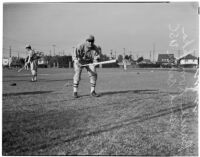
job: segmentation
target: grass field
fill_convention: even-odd
[[[3,155],[139,155],[146,156],[153,155],[164,156],[168,155],[185,156],[198,156],[198,121],[197,104],[195,101],[197,97],[197,93],[191,90],[185,91],[188,88],[193,88],[196,81],[193,72],[186,72],[170,71],[158,69],[129,69],[126,72],[121,69],[98,69],[98,74],[97,91],[101,96],[97,98],[89,97],[90,88],[89,79],[85,70],[83,72],[79,90],[80,98],[76,99],[72,98],[72,87],[73,69],[39,69],[38,82],[34,83],[30,82],[30,72],[26,71],[19,73],[15,70],[4,69],[3,74],[3,128],[2,151]],[[16,83],[16,86],[10,86],[11,83]]]

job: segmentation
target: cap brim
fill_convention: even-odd
[[[94,42],[94,40],[89,39],[85,40],[89,42]]]

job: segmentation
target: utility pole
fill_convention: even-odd
[[[111,48],[110,52],[111,50],[110,55],[111,60],[113,58],[112,53],[112,49]]]
[[[53,46],[54,55],[55,57],[55,49],[56,45],[55,44],[51,45]]]
[[[154,61],[155,49],[155,43],[153,43],[153,61]]]
[[[125,54],[126,56],[125,51],[125,47],[124,49],[123,47],[124,51],[123,59],[125,59]]]
[[[151,60],[151,50],[150,52],[150,62]]]
[[[179,48],[178,53],[178,57],[179,59],[180,55],[181,50]]]
[[[75,47],[72,47],[73,49],[72,55],[74,53],[75,49]]]
[[[131,61],[132,55],[131,51],[129,51],[129,57],[128,55],[129,61]]]
[[[9,64],[9,68],[11,68],[12,58],[12,53],[11,46],[9,46],[9,62],[8,62]]]
[[[11,49],[11,46],[9,46],[9,55],[10,59],[12,55]]]

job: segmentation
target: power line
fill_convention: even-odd
[[[29,42],[26,41],[23,41],[14,39],[7,37],[3,36],[3,38],[8,40],[12,41],[25,45]],[[44,47],[49,46],[51,45],[49,44],[44,43],[46,44],[44,44],[32,42],[31,41],[32,45],[34,45],[38,46],[36,45],[41,46],[46,46]]]
[[[37,43],[29,41],[30,42],[19,40],[17,40],[9,37],[3,36],[3,38],[8,40],[12,41],[25,45],[29,43],[31,43],[31,45],[45,47],[45,48],[50,47],[53,45],[50,43],[44,43],[40,44],[42,43]],[[64,47],[64,44],[60,44],[63,45]]]
[[[26,53],[24,51],[17,49],[19,50],[15,49],[12,49],[12,52],[23,52]],[[8,50],[6,51],[10,52],[10,48],[3,48],[3,50]],[[14,50],[15,51],[13,51],[13,50]]]
[[[55,49],[56,45],[55,44],[51,45],[53,46],[54,54],[55,57]]]

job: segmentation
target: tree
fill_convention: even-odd
[[[130,55],[128,56],[130,61],[134,60],[132,59],[132,55]]]
[[[101,54],[101,61],[108,61],[109,59],[109,57],[105,54]]]
[[[122,62],[123,60],[123,56],[122,55],[118,55],[118,62]]]
[[[18,67],[22,67],[23,66],[25,62],[24,58],[12,57],[12,61],[11,66]]]
[[[127,55],[125,55],[125,59],[128,60],[129,60],[129,56]]]
[[[69,63],[73,64],[72,63],[72,56],[59,56],[58,59],[59,67],[69,67]]]
[[[102,51],[102,50],[100,46],[97,46],[98,49],[101,55]]]

